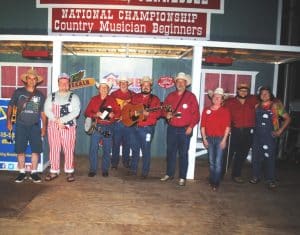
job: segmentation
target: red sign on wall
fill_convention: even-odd
[[[223,13],[224,7],[224,0],[124,0],[37,0],[37,7],[49,7],[49,34],[55,33],[64,34],[83,34],[88,35],[93,34],[134,35],[172,37],[200,39],[209,39],[208,31],[211,13]]]
[[[206,28],[207,18],[206,13],[173,12],[163,11],[137,10],[109,9],[96,9],[74,8],[54,8],[52,11],[52,32],[57,33],[72,33],[113,34],[124,34],[147,35],[176,36],[177,37],[206,37]]]
[[[160,7],[182,8],[199,9],[216,10],[220,10],[223,6],[223,0],[124,0],[69,0],[37,0],[37,4],[41,6],[44,5],[52,6],[55,5],[70,5],[68,4],[77,5],[108,5],[131,6],[140,6],[155,7],[162,8]]]

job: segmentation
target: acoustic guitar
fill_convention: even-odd
[[[122,120],[121,120],[124,125],[128,127],[132,126],[138,122],[141,121],[145,120],[145,116],[143,114],[144,111],[151,112],[164,109],[166,110],[170,109],[170,106],[161,106],[150,108],[145,108],[143,104],[138,104],[134,105],[132,104],[128,104],[124,106],[121,113]]]

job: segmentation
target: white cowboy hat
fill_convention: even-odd
[[[107,80],[100,80],[100,81],[95,83],[96,88],[99,88],[101,84],[107,85],[109,89],[111,89],[113,84],[111,84],[113,83]]]
[[[212,99],[213,95],[217,94],[223,96],[223,97],[225,100],[228,96],[229,95],[225,93],[223,88],[217,87],[219,88],[216,88],[213,92],[212,90],[208,90],[208,95],[210,99],[211,97]]]
[[[37,79],[37,83],[39,83],[43,81],[43,77],[39,75],[38,75],[37,71],[33,69],[29,69],[27,72],[21,75],[21,80],[25,83],[27,83],[27,76],[31,75],[36,77]]]
[[[143,76],[141,80],[140,79],[140,84],[144,83],[145,82],[150,82],[152,86],[153,81],[152,80],[149,76]]]
[[[184,80],[186,81],[186,85],[188,86],[191,85],[191,76],[187,74],[186,74],[183,72],[179,72],[175,78],[174,77],[175,82],[180,79]]]
[[[131,85],[132,83],[131,79],[130,79],[126,76],[119,76],[117,79],[117,81],[118,83],[122,81],[127,82],[128,82],[128,85]]]

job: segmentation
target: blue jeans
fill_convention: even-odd
[[[265,164],[265,177],[266,181],[271,182],[275,181],[275,167],[276,145],[276,138],[272,137],[270,132],[269,137],[269,139],[267,136],[263,136],[260,140],[259,137],[255,136],[253,146],[252,157],[253,177],[259,179],[261,179],[262,166],[264,162]],[[263,146],[268,146],[268,149],[264,149]]]
[[[209,171],[210,173],[209,180],[212,185],[217,186],[220,184],[222,172],[222,166],[223,156],[224,150],[220,147],[220,143],[221,143],[223,137],[213,137],[209,136],[207,137],[208,145],[209,165]]]
[[[191,135],[189,135],[189,136],[185,134],[186,129],[183,127],[178,127],[168,126],[167,131],[167,170],[166,175],[171,176],[169,177],[174,177],[175,173],[176,163],[177,150],[178,151],[179,157],[179,178],[186,179],[187,170],[188,166],[188,153],[190,142]]]
[[[121,121],[117,121],[114,125],[113,148],[112,146],[112,166],[117,167],[119,163],[120,155],[120,147],[122,144],[122,151],[123,165],[127,167],[130,163],[130,157],[129,159],[130,151],[130,138],[131,127],[128,127],[124,125]]]
[[[110,164],[110,155],[112,148],[112,147],[113,125],[101,125],[97,124],[96,129],[96,131],[92,134],[91,138],[91,142],[89,154],[90,166],[90,172],[95,172],[96,174],[98,167],[98,158],[99,142],[102,142],[103,153],[102,168],[102,172],[104,173],[108,172],[108,171]]]
[[[132,160],[130,168],[131,171],[136,174],[137,172],[140,155],[140,150],[141,148],[143,160],[142,175],[147,176],[149,172],[150,168],[151,148],[151,142],[153,138],[155,127],[153,126],[140,127],[134,126],[132,129],[131,141],[132,145]]]

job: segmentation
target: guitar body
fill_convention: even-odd
[[[123,108],[121,114],[122,118],[122,122],[124,125],[129,127],[140,121],[144,120],[144,116],[143,113],[144,109],[144,105],[142,104],[135,104],[137,105],[130,104],[126,104]],[[137,116],[135,116],[136,113],[140,114]]]

